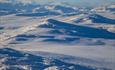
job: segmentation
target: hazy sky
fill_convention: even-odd
[[[43,3],[49,3],[50,2],[59,3],[62,2],[60,3],[64,2],[74,5],[80,5],[85,6],[89,5],[93,6],[98,5],[96,6],[101,5],[114,4],[115,4],[115,0],[9,0],[10,1],[14,1],[12,2],[19,1],[20,1],[24,3],[29,3],[34,2],[42,4]],[[7,1],[9,1],[7,0],[0,0],[0,2]]]

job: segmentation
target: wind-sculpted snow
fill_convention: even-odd
[[[115,64],[115,60],[114,62],[115,56],[114,57],[115,50],[115,29],[114,10],[114,6],[109,8],[110,7],[104,7],[101,9],[99,8],[94,9],[92,8],[81,8],[58,4],[60,5],[50,5],[44,4],[46,5],[30,4],[16,3],[12,2],[14,3],[0,3],[0,56],[0,70],[4,69],[5,70],[114,70]],[[49,57],[45,57],[43,53],[43,55],[36,54],[38,53],[33,54],[33,52],[47,52],[44,54],[48,56]],[[105,10],[101,10],[104,8],[106,8]],[[51,55],[47,53],[51,53],[53,55]],[[5,47],[10,47],[8,48],[3,48]],[[62,58],[58,57],[60,56],[64,58]],[[17,51],[20,50],[22,51]]]
[[[0,16],[2,16],[12,14],[16,14],[18,16],[43,16],[54,15],[58,15],[66,13],[72,13],[77,11],[73,8],[71,7],[68,7],[60,5],[52,5],[52,7],[51,5],[52,9],[48,8],[50,7],[50,5],[45,5],[47,6],[36,4],[25,4],[18,2],[20,3],[0,3]]]
[[[40,27],[49,28],[51,28],[59,30],[63,30],[63,33],[68,34],[66,35],[77,36],[85,37],[94,38],[98,38],[111,39],[115,39],[115,33],[112,33],[107,31],[103,29],[98,29],[90,27],[76,25],[63,22],[57,21],[58,20],[49,19],[48,22],[48,24],[41,25]]]
[[[91,19],[93,23],[100,23],[111,24],[115,24],[115,19],[110,19],[97,14],[93,14],[89,16],[89,19]]]
[[[106,9],[107,10],[110,12],[113,12],[114,14],[115,10],[115,5],[109,5],[111,6],[107,6]]]
[[[28,12],[32,12],[33,9],[37,7],[39,7],[39,5],[29,4],[24,5],[23,3],[12,3],[14,4],[10,3],[0,3],[0,12],[1,10],[0,14],[1,16],[4,15],[12,14],[17,13],[21,13]],[[3,11],[3,12],[2,13],[2,11]]]
[[[60,15],[60,13],[51,11],[48,11],[39,13],[34,13],[26,14],[28,13],[24,14],[16,14],[16,16],[38,16],[36,17],[41,16],[46,16],[50,15],[48,16],[56,15]]]
[[[64,62],[56,59],[50,58],[46,58],[41,56],[37,56],[30,54],[20,51],[15,50],[10,48],[2,48],[4,49],[0,49],[0,69],[11,70],[48,70],[46,69],[50,70],[54,69],[52,70],[63,70],[61,69],[68,70],[95,70],[98,68],[93,67],[95,68],[91,67],[85,66],[74,64]],[[105,70],[107,69],[103,69],[101,70]],[[56,69],[54,68],[55,66],[56,68]],[[52,69],[49,69],[50,68]]]
[[[76,12],[76,9],[75,9],[71,7],[69,7],[57,5],[57,7],[56,5],[54,9],[56,10],[60,10],[64,13],[71,13]]]
[[[54,6],[56,5],[52,6],[53,8],[51,9],[47,8],[51,6],[42,6],[38,8],[32,9],[35,11],[33,12],[28,13],[16,14],[18,16],[38,16],[36,17],[41,16],[45,16],[58,15],[70,13],[75,13],[77,11],[71,7],[69,7],[58,5]]]
[[[88,23],[94,23],[105,24],[113,24],[114,26],[115,22],[115,19],[113,18],[114,19],[106,17],[102,15],[94,13],[90,14],[87,14],[87,16],[80,18],[74,21],[76,23],[87,23],[86,21],[89,21],[87,20],[92,21]],[[114,14],[113,13],[113,15],[114,15]]]
[[[101,29],[90,27],[80,25],[76,25],[72,23],[68,23],[60,21],[59,21],[52,19],[47,19],[49,20],[45,19],[48,20],[44,22],[46,23],[40,24],[35,24],[35,27],[33,27],[34,25],[32,26],[31,24],[30,27],[28,26],[25,27],[28,28],[32,27],[34,29],[28,29],[23,32],[19,33],[16,33],[15,37],[13,34],[12,39],[14,40],[10,40],[12,41],[8,43],[12,44],[19,43],[26,43],[31,41],[35,41],[36,40],[40,42],[40,41],[47,42],[58,43],[62,43],[63,45],[63,43],[67,44],[72,43],[74,44],[81,43],[81,39],[83,44],[84,43],[86,42],[89,46],[89,44],[94,45],[92,44],[97,45],[105,45],[106,43],[107,42],[103,40],[113,40],[115,39],[114,35],[115,37],[115,33],[110,32],[104,29]],[[22,29],[23,28],[19,29],[17,29],[21,31]],[[94,39],[98,39],[99,40],[94,40]],[[90,41],[93,40],[95,41]]]

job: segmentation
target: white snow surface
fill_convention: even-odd
[[[80,17],[80,15],[77,15],[69,17],[54,16],[42,17],[28,17],[20,16],[16,16],[13,14],[14,15],[1,16],[0,19],[0,26],[2,26],[6,28],[1,30],[0,31],[0,48],[8,47],[19,50],[23,51],[36,52],[36,51],[39,52],[47,52],[52,53],[61,54],[77,57],[84,58],[92,60],[97,61],[97,63],[93,63],[93,62],[90,64],[89,62],[89,66],[90,65],[92,64],[93,65],[100,67],[104,67],[113,69],[114,70],[115,68],[115,40],[105,40],[106,42],[104,43],[108,43],[113,45],[90,45],[78,44],[72,45],[55,43],[47,42],[43,42],[39,41],[36,39],[28,41],[23,43],[15,44],[10,44],[8,43],[12,42],[15,37],[15,36],[23,34],[25,34],[30,31],[33,31],[33,35],[34,34],[34,30],[36,30],[38,26],[42,24],[47,22],[46,20],[51,18],[54,19],[60,20],[66,22],[72,22],[72,20],[74,20]],[[38,28],[39,33],[40,32],[45,31],[47,30],[42,29],[44,30]],[[83,64],[87,64],[87,62],[83,61],[80,62]],[[16,27],[15,29],[11,29],[14,27]],[[54,69],[55,70],[55,67],[53,67]],[[75,63],[74,61],[73,63]],[[76,60],[77,62],[77,59]]]

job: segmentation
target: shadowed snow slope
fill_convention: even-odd
[[[61,61],[56,59],[49,58],[45,58],[40,56],[36,56],[31,54],[25,53],[21,51],[18,51],[13,49],[7,48],[2,48],[4,49],[0,49],[0,62],[1,66],[0,69],[11,70],[42,70],[50,68],[48,67],[52,68],[55,67],[58,69],[56,70],[62,70],[62,69],[67,70],[77,70],[75,69],[80,70],[94,70],[97,68],[93,69],[92,67],[87,67],[79,65],[67,63]],[[55,70],[57,69],[53,69],[54,70]]]
[[[76,23],[84,23],[82,22],[88,23],[84,21],[89,21],[87,20],[92,21],[89,23],[93,23],[106,24],[113,24],[114,26],[115,22],[115,19],[113,18],[109,18],[99,14],[94,13],[90,14],[87,14],[87,16],[80,18],[74,21]],[[113,15],[114,15],[114,14],[113,13]]]
[[[11,14],[16,13],[21,13],[28,12],[32,12],[32,8],[33,9],[37,7],[39,7],[39,5],[29,4],[25,4],[25,5],[22,3],[0,3],[0,16]],[[2,11],[4,12],[1,12]]]
[[[42,16],[55,15],[60,15],[60,13],[51,11],[44,11],[46,12],[36,13],[31,13],[21,14],[17,14],[17,16]]]
[[[65,34],[73,36],[78,36],[92,38],[98,38],[111,39],[115,39],[115,33],[112,33],[107,31],[103,29],[99,29],[90,27],[81,26],[67,23],[58,21],[57,20],[49,19],[48,22],[48,24],[44,24],[39,27],[47,28],[51,28],[59,30],[63,30]]]
[[[115,19],[110,19],[106,17],[104,17],[98,14],[93,14],[89,16],[89,19],[91,19],[93,23],[102,23],[111,24],[115,24]]]

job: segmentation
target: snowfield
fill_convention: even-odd
[[[2,69],[11,70],[64,70],[114,70],[115,68],[115,19],[113,11],[110,11],[110,8],[104,11],[100,10],[100,8],[96,9],[92,9],[87,11],[84,10],[86,9],[79,9],[67,6],[53,6],[55,7],[48,5],[50,6],[41,6],[33,8],[32,9],[31,13],[26,13],[22,11],[23,9],[18,8],[22,12],[17,11],[13,13],[12,11],[11,11],[6,14],[2,14],[2,16],[0,16],[0,70]],[[71,11],[67,10],[71,8]],[[12,14],[7,14],[10,13]],[[20,64],[18,63],[21,62]]]

